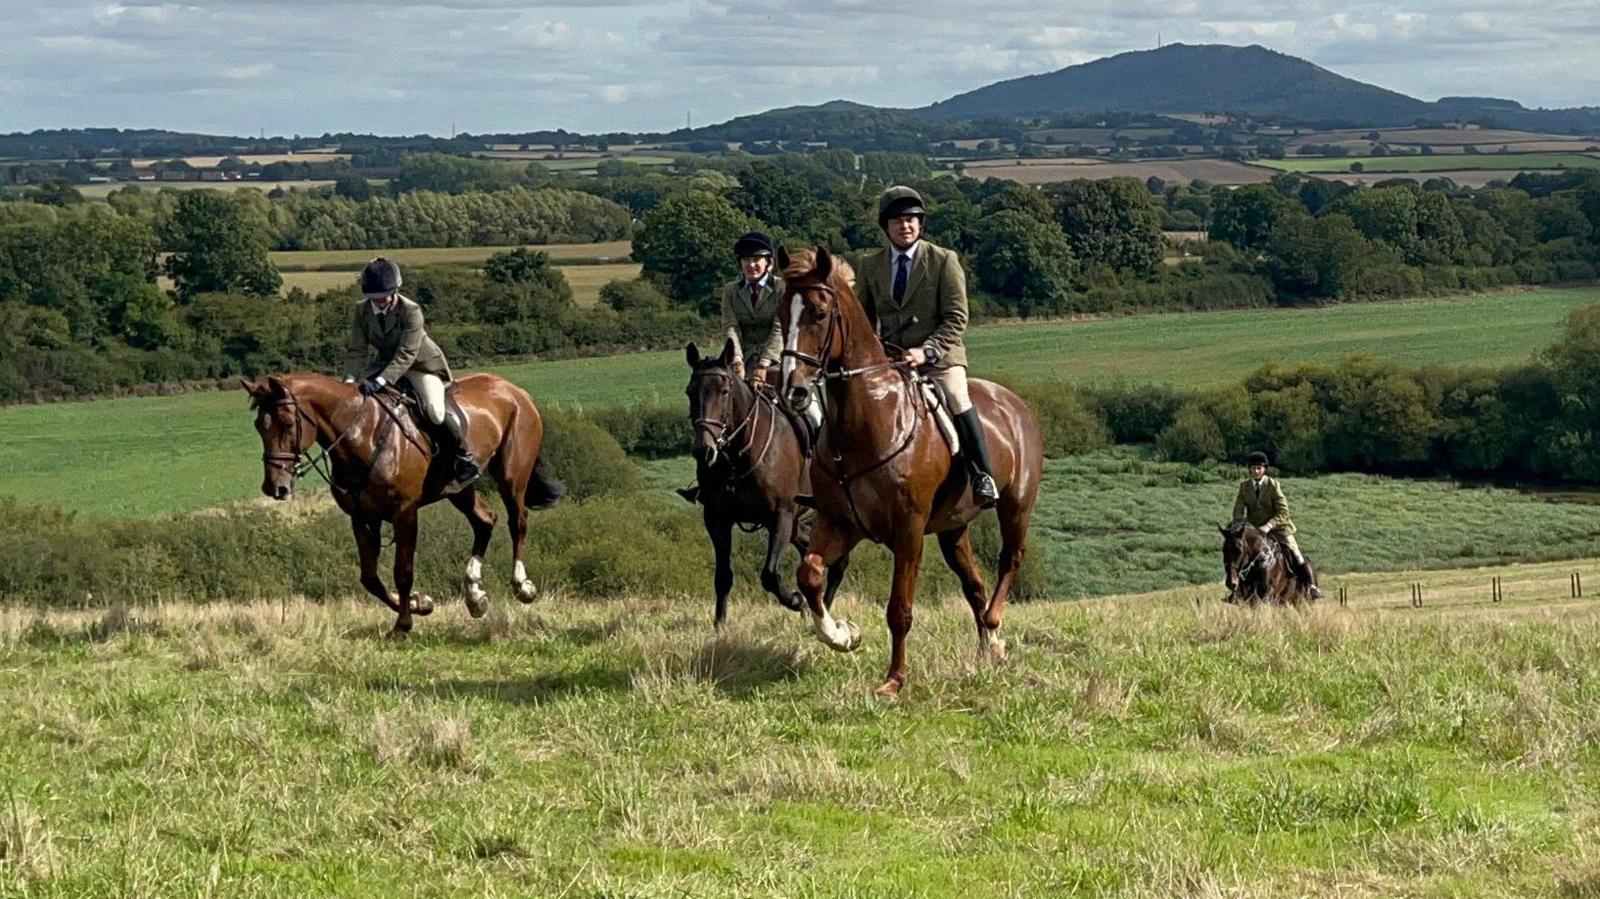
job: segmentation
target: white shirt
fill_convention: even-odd
[[[908,261],[907,265],[908,277],[910,269],[914,268],[915,254],[920,244],[920,240],[904,250],[891,246],[893,254],[891,269],[891,290],[894,277],[900,264],[900,258],[905,257]]]

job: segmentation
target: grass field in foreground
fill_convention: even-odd
[[[1579,169],[1600,168],[1600,157],[1578,153],[1481,153],[1475,154],[1394,155],[1379,157],[1350,157],[1332,158],[1294,157],[1259,160],[1257,164],[1285,171],[1302,172],[1348,172],[1353,162],[1360,162],[1365,172],[1416,172],[1483,169],[1514,171],[1524,170]]]
[[[714,639],[699,608],[653,598],[494,608],[483,622],[444,607],[404,646],[380,638],[387,621],[372,605],[271,603],[66,614],[0,609],[0,892],[46,895],[952,896],[1593,896],[1599,889],[1600,600],[1565,601],[1560,568],[1508,568],[1506,605],[1434,603],[1417,612],[1380,595],[1404,591],[1408,576],[1364,579],[1352,609],[1246,610],[1200,601],[1194,589],[1084,603],[1014,605],[1005,618],[1010,660],[996,668],[974,664],[970,615],[960,601],[924,602],[911,637],[912,680],[898,702],[874,700],[887,642],[879,610],[845,596],[838,608],[862,623],[867,643],[853,655],[837,656],[813,641],[798,617],[769,606],[745,609]]]
[[[1494,365],[1524,361],[1557,338],[1560,320],[1575,307],[1600,300],[1600,289],[1500,292],[1460,298],[1339,306],[1310,310],[1272,310],[1135,317],[1086,322],[1010,324],[976,328],[967,336],[976,375],[1026,381],[1171,383],[1186,388],[1231,381],[1269,362],[1333,362],[1357,352],[1410,364],[1443,363]],[[131,516],[191,510],[253,496],[259,477],[259,442],[252,428],[242,392],[229,392],[0,408],[0,493],[31,502],[56,502],[85,514]],[[501,366],[493,369],[529,389],[538,404],[598,407],[641,402],[680,404],[686,376],[681,350]]]
[[[518,246],[399,248],[386,250],[274,251],[268,256],[280,272],[303,271],[336,271],[357,272],[374,257],[382,255],[404,266],[482,262],[494,254],[516,250]],[[631,253],[631,241],[611,241],[599,243],[528,245],[527,249],[547,252],[554,260],[573,259],[624,259]]]

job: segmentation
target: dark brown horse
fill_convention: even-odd
[[[1250,604],[1271,603],[1286,604],[1303,602],[1307,596],[1306,586],[1296,577],[1294,566],[1287,550],[1270,537],[1247,523],[1237,522],[1228,525],[1219,525],[1223,539],[1223,561],[1228,602]]]
[[[250,395],[264,449],[263,493],[279,501],[289,498],[298,475],[314,469],[327,480],[338,506],[350,515],[359,554],[362,586],[398,614],[391,636],[403,637],[412,629],[412,616],[431,613],[432,600],[412,593],[419,509],[444,497],[440,490],[449,480],[448,459],[432,467],[432,448],[394,393],[364,397],[354,385],[319,374],[292,374],[241,382]],[[479,374],[457,380],[455,398],[469,420],[470,450],[497,485],[506,509],[513,543],[513,584],[521,601],[532,602],[536,591],[526,574],[523,551],[528,509],[552,506],[566,490],[540,461],[544,424],[528,393],[495,375]],[[487,597],[481,586],[483,561],[497,516],[476,490],[466,489],[447,497],[467,518],[474,534],[472,553],[466,566],[467,608],[474,618],[485,614]],[[395,548],[394,593],[387,589],[378,573],[381,522],[393,524]]]
[[[801,521],[797,496],[810,493],[806,448],[790,419],[767,390],[758,391],[735,374],[732,367],[739,350],[730,338],[719,357],[702,357],[695,343],[686,346],[686,359],[691,370],[687,393],[694,432],[693,448],[704,523],[714,551],[715,626],[720,627],[726,620],[727,598],[735,579],[730,558],[734,525],[765,528],[768,536],[767,551],[760,577],[764,589],[786,608],[799,611],[803,604],[800,594],[784,590],[778,570],[785,546],[792,543],[803,554],[810,528]],[[829,570],[825,602],[830,605],[849,560],[843,556]]]
[[[859,628],[847,621],[836,622],[821,601],[824,570],[865,538],[887,545],[894,555],[893,581],[886,614],[892,641],[890,664],[879,694],[896,695],[906,680],[905,639],[912,625],[914,597],[926,533],[936,533],[945,560],[958,577],[977,626],[979,660],[1004,658],[1004,644],[998,634],[1006,599],[1024,555],[1029,521],[1039,488],[1043,456],[1039,426],[1026,406],[1013,392],[987,381],[972,379],[969,388],[985,427],[1000,496],[997,509],[1003,542],[993,594],[988,596],[967,529],[980,510],[971,497],[966,466],[954,463],[906,367],[889,358],[851,287],[849,266],[820,249],[779,255],[788,297],[780,312],[785,343],[783,373],[787,402],[799,409],[811,402],[813,384],[820,381],[825,423],[811,472],[818,518],[796,578],[810,606],[818,639],[838,651],[852,651],[860,644]]]

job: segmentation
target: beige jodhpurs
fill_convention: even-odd
[[[444,382],[438,376],[416,371],[410,371],[401,377],[410,383],[419,399],[423,414],[431,424],[436,425],[443,423],[446,414]]]
[[[1304,564],[1304,558],[1298,546],[1294,535],[1274,531],[1267,536],[1276,541],[1288,551],[1292,560],[1297,564]]]
[[[931,374],[932,379],[939,383],[947,395],[949,410],[952,415],[960,415],[973,407],[969,393],[965,366],[954,365],[947,368],[935,369]]]

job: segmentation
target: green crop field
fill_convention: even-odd
[[[630,280],[639,276],[641,268],[637,263],[562,265],[558,266],[572,289],[576,303],[580,306],[588,306],[598,301],[600,288],[614,279]],[[284,291],[298,287],[315,295],[325,291],[354,285],[358,277],[358,271],[328,270],[286,271],[282,273]]]
[[[383,255],[404,266],[455,263],[480,263],[495,254],[515,250],[518,246],[401,248],[385,250],[279,251],[269,253],[270,260],[282,272],[336,271],[357,272],[375,256]],[[631,241],[610,241],[600,243],[528,245],[528,249],[546,252],[556,260],[607,260],[621,262],[631,254]]]
[[[1424,609],[1403,606],[1410,574],[1352,577],[1353,606],[1280,611],[1229,608],[1192,589],[1090,602],[1015,604],[1005,618],[1010,660],[996,667],[973,662],[971,617],[959,600],[922,602],[910,641],[912,679],[897,702],[872,698],[885,661],[886,632],[874,603],[843,595],[837,608],[862,623],[867,643],[854,655],[835,655],[814,642],[799,618],[768,605],[739,607],[729,628],[713,638],[701,606],[654,597],[496,606],[482,622],[446,605],[401,647],[379,637],[387,622],[371,603],[169,604],[76,613],[0,608],[0,891],[9,895],[893,896],[1594,896],[1600,889],[1600,814],[1595,780],[1600,724],[1600,602],[1564,599],[1566,565],[1503,569],[1509,601],[1489,606],[1486,571],[1433,572]]]
[[[1555,339],[1562,316],[1577,306],[1600,301],[1600,290],[1585,289],[1493,293],[1461,298],[1339,306],[1310,310],[1272,310],[1136,317],[1084,322],[1013,324],[976,328],[969,336],[976,374],[1020,381],[1167,383],[1190,387],[1227,382],[1269,362],[1331,362],[1358,352],[1408,363],[1468,363],[1488,365],[1522,362]],[[0,493],[32,503],[53,502],[89,516],[137,516],[188,511],[250,497],[259,478],[259,449],[242,392],[229,392],[0,408]],[[495,369],[530,390],[538,403],[596,408],[632,403],[681,403],[685,373],[681,351],[507,365]]]
[[[1482,153],[1474,154],[1394,155],[1379,157],[1354,157],[1338,158],[1292,157],[1279,160],[1259,160],[1256,164],[1285,171],[1313,173],[1349,172],[1352,163],[1361,163],[1365,172],[1418,172],[1479,169],[1515,171],[1524,170],[1549,170],[1561,168],[1600,168],[1600,157],[1575,153]]]

